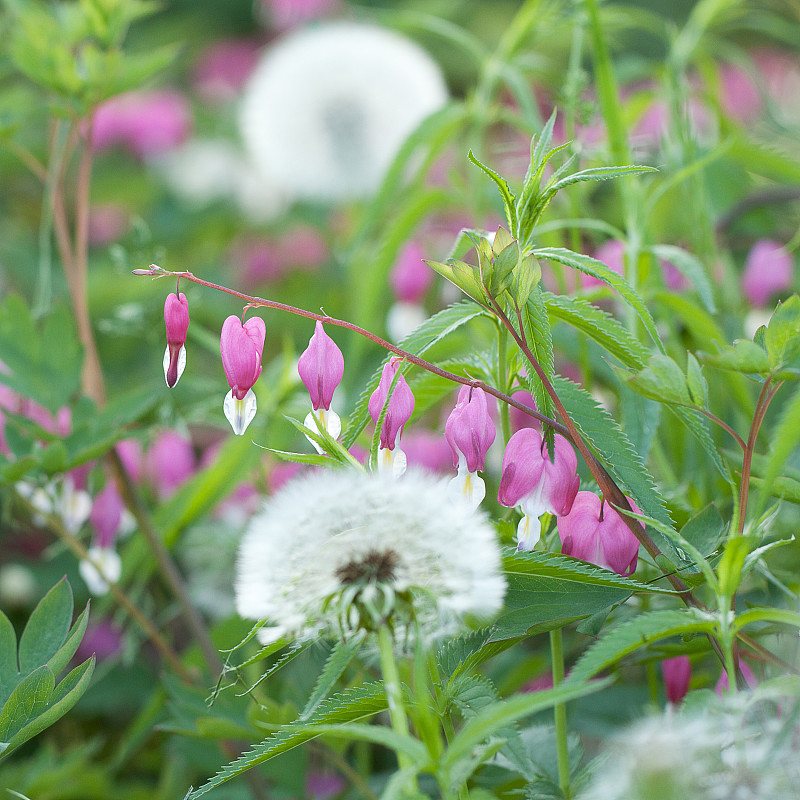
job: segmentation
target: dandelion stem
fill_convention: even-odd
[[[554,715],[557,755],[559,785],[564,797],[568,800],[571,796],[570,773],[566,708],[565,703],[554,704]],[[553,685],[555,690],[564,680],[563,640],[561,629],[557,628],[549,631],[552,667]]]
[[[403,700],[403,692],[398,669],[393,650],[393,638],[388,626],[384,624],[378,629],[378,641],[382,674],[390,717],[394,731],[401,735],[406,737],[410,736],[408,721]],[[397,752],[398,765],[401,770],[412,765],[406,753]]]

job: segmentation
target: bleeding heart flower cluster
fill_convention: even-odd
[[[556,434],[550,448],[540,431],[527,426],[513,433],[505,449],[497,500],[502,506],[519,508],[522,513],[516,537],[519,550],[532,550],[541,537],[541,518],[545,513],[557,517],[563,553],[595,563],[623,575],[630,575],[636,568],[639,544],[618,512],[593,493],[579,490],[576,452],[565,438]],[[497,435],[486,394],[480,387],[463,385],[444,428],[457,474],[450,482],[450,491],[465,498],[476,509],[486,496],[485,483],[478,473],[484,471],[487,454]],[[230,389],[222,408],[236,435],[242,435],[256,414],[256,399],[252,388],[261,373],[266,329],[263,320],[255,316],[245,322],[233,314],[223,324],[220,343],[223,366]],[[380,424],[376,469],[399,478],[406,471],[407,457],[399,445],[402,433],[414,410],[414,395],[401,371],[402,357],[392,357],[384,364],[378,386],[368,400],[369,413],[376,425]],[[310,431],[337,439],[341,432],[341,419],[331,408],[333,396],[344,374],[344,356],[318,320],[308,345],[296,364],[299,376],[310,396],[312,409],[303,422]],[[176,292],[167,297],[164,310],[167,335],[164,369],[167,385],[175,386],[186,364],[185,344],[189,321],[187,297]],[[308,438],[319,453],[325,452],[319,435]]]

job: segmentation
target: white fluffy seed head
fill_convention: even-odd
[[[295,198],[327,201],[366,196],[376,189],[403,141],[428,115],[444,106],[448,93],[438,65],[419,46],[395,33],[370,25],[342,22],[317,25],[288,35],[269,49],[244,90],[239,123],[245,144],[264,180],[275,184]]]
[[[501,608],[505,590],[496,533],[485,515],[448,491],[446,482],[422,472],[410,471],[399,481],[390,476],[349,471],[319,471],[290,482],[268,502],[263,512],[253,519],[239,549],[235,604],[241,617],[266,621],[274,627],[262,635],[262,640],[287,635],[302,638],[320,633],[352,634],[354,616],[331,600],[353,589],[343,577],[347,568],[384,555],[391,564],[390,577],[382,576],[376,581],[394,597],[413,597],[414,615],[425,634],[452,633],[466,614],[488,619]],[[397,627],[404,627],[408,620],[392,620]]]

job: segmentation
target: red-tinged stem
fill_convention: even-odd
[[[245,301],[248,307],[257,308],[262,307],[283,311],[314,320],[348,329],[366,338],[385,349],[399,356],[412,364],[453,382],[482,389],[496,398],[551,427],[558,433],[571,439],[569,431],[559,423],[494,388],[486,383],[452,373],[410,353],[363,328],[348,321],[312,312],[286,304],[249,295],[197,277],[190,272],[170,272],[154,265],[149,269],[139,269],[132,271],[137,275],[144,275],[156,278],[171,276],[190,281],[231,295]]]

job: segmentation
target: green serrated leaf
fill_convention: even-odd
[[[448,641],[440,647],[436,654],[437,664],[445,679],[449,680],[459,675],[468,673],[484,661],[495,656],[512,646],[518,640],[513,638],[492,642],[493,628],[487,628],[468,632]]]
[[[634,336],[617,320],[611,315],[584,299],[552,294],[548,292],[543,292],[544,301],[551,320],[556,319],[564,321],[593,339],[607,351],[616,357],[626,366],[637,368],[643,367],[648,357],[648,352]]]
[[[597,642],[589,648],[573,667],[563,685],[580,684],[617,662],[623,657],[650,643],[667,637],[691,633],[713,633],[716,624],[713,620],[693,609],[681,609],[677,610],[661,610],[641,614],[604,633]]]
[[[708,384],[702,372],[702,368],[693,354],[690,351],[687,355],[687,369],[686,382],[689,393],[693,403],[701,408],[707,408],[708,402]]]
[[[487,313],[483,308],[469,301],[464,301],[450,306],[431,317],[400,343],[400,347],[413,355],[420,356],[468,322]],[[367,383],[350,417],[350,421],[342,437],[343,446],[349,450],[370,419],[368,409],[369,399],[379,383],[383,367],[382,363]],[[383,363],[387,362],[394,355],[389,355]]]
[[[358,652],[362,643],[362,638],[357,636],[346,642],[339,641],[336,645],[326,661],[325,665],[316,682],[313,690],[299,718],[301,720],[307,720],[331,692],[336,683]]]
[[[19,662],[21,674],[25,675],[49,661],[55,656],[67,639],[72,620],[73,606],[73,597],[71,587],[64,577],[39,602],[31,615],[20,639],[19,648]]]
[[[552,382],[555,370],[552,336],[549,319],[541,291],[535,289],[530,295],[527,302],[521,310],[523,331],[529,347],[548,379]],[[551,418],[555,416],[553,402],[532,367],[527,366],[524,378],[527,387],[533,396],[538,410],[543,414]]]
[[[252,768],[317,737],[320,733],[315,732],[315,723],[321,725],[355,722],[383,711],[386,707],[386,700],[382,684],[376,682],[345,690],[329,698],[321,704],[301,729],[284,728],[240,756],[219,770],[216,775],[197,789],[187,794],[186,800],[194,800],[216,787]]]
[[[664,348],[659,336],[652,316],[645,303],[624,277],[616,273],[601,261],[582,254],[576,253],[565,248],[547,247],[534,250],[536,257],[540,259],[548,259],[556,261],[600,280],[612,287],[636,312],[654,342],[663,353]]]
[[[511,232],[517,232],[517,222],[515,201],[515,197],[511,192],[505,179],[496,172],[478,160],[470,149],[468,153],[468,159],[479,168],[495,183],[499,190],[503,201],[507,221]]]
[[[668,356],[661,354],[654,354],[646,367],[637,373],[633,373],[619,368],[615,370],[627,386],[645,397],[665,403],[671,403],[681,405],[691,405],[692,401],[690,397],[685,376],[676,362]]]

